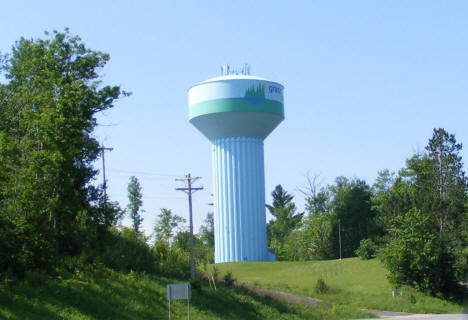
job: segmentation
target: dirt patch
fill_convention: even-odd
[[[299,304],[307,306],[315,306],[323,300],[302,296],[277,291],[262,289],[249,285],[245,284],[241,284],[240,286],[249,290],[255,293],[264,295],[284,302],[289,303]]]
[[[380,318],[390,318],[400,316],[409,316],[414,314],[402,312],[384,311],[380,310],[368,309],[359,309],[362,311],[368,312],[373,314],[379,317]]]

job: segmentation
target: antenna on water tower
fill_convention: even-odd
[[[245,63],[242,70],[242,74],[245,75],[250,75],[250,65],[246,63]]]
[[[229,75],[229,65],[227,64],[223,64],[221,68],[221,75],[224,76],[225,76]]]
[[[233,75],[250,75],[250,65],[246,63],[245,63],[242,68],[241,70],[235,69],[233,69],[231,70],[229,65],[227,64],[223,64],[221,67],[221,74],[222,76]]]

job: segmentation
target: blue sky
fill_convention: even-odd
[[[435,127],[442,127],[454,134],[459,142],[468,144],[468,2],[463,1],[118,1],[16,1],[4,2],[0,14],[0,53],[9,52],[16,39],[43,37],[43,31],[70,29],[73,34],[80,36],[89,48],[110,53],[111,60],[102,72],[103,83],[120,85],[134,94],[116,103],[115,108],[100,115],[96,137],[114,151],[105,154],[110,197],[123,207],[127,205],[126,186],[131,175],[137,176],[143,185],[144,229],[149,234],[161,207],[187,218],[186,195],[173,189],[182,186],[173,180],[187,173],[202,177],[199,183],[206,188],[194,195],[194,215],[196,230],[211,207],[211,163],[209,142],[187,122],[187,89],[196,83],[219,75],[223,62],[239,68],[245,63],[251,64],[251,74],[281,82],[285,87],[285,121],[265,140],[265,167],[267,203],[275,185],[280,184],[295,195],[299,209],[303,209],[303,196],[296,190],[305,183],[305,173],[319,174],[325,185],[339,175],[361,178],[372,184],[378,171],[386,168],[397,171],[414,152],[423,150]],[[467,159],[467,145],[461,156]]]

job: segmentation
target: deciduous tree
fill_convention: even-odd
[[[142,189],[138,179],[134,176],[131,176],[127,187],[129,204],[127,208],[129,216],[132,220],[132,228],[136,233],[141,234],[140,228],[141,222],[142,224],[143,219],[140,214],[143,203],[142,198]]]
[[[119,86],[103,86],[98,73],[110,58],[108,54],[88,49],[79,37],[71,35],[66,29],[64,33],[55,31],[44,39],[20,39],[13,47],[11,54],[4,59],[1,66],[6,80],[0,87],[0,214],[3,220],[0,240],[5,250],[0,250],[0,268],[4,269],[6,264],[19,270],[29,267],[49,267],[53,258],[57,259],[63,255],[76,254],[81,250],[86,232],[86,224],[90,223],[88,215],[92,208],[90,197],[93,188],[91,182],[96,174],[92,164],[98,156],[98,143],[93,136],[93,131],[97,124],[96,114],[113,106],[115,100],[123,95]]]
[[[174,235],[175,230],[180,226],[187,221],[185,219],[177,215],[173,214],[170,209],[162,208],[157,220],[155,224],[154,230],[156,235],[156,241],[163,241],[169,245]]]

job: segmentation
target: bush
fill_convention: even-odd
[[[329,291],[329,287],[328,286],[323,279],[319,278],[316,283],[315,288],[316,293],[321,294],[327,293]]]
[[[198,291],[196,292],[201,292],[202,288],[202,284],[200,280],[196,279],[197,280],[191,280],[189,281],[191,288],[191,290]]]
[[[168,276],[179,278],[185,278],[189,277],[190,273],[190,256],[189,252],[184,251],[179,248],[170,247],[165,241],[157,241],[153,247],[153,253],[157,263],[156,267],[158,272],[164,274]]]
[[[362,260],[366,260],[370,259],[374,257],[376,251],[376,247],[374,243],[371,239],[364,239],[360,241],[360,245],[358,249],[355,250],[355,254],[361,258]]]
[[[47,277],[46,273],[41,270],[29,270],[25,272],[25,279],[30,285],[35,286],[39,286],[44,285],[47,281],[48,277]]]
[[[128,228],[124,228],[120,231],[112,227],[110,230],[103,231],[92,247],[85,252],[80,259],[85,261],[84,265],[89,265],[102,263],[106,267],[116,270],[126,272],[132,271],[154,273],[156,272],[155,257],[150,247],[146,242],[145,237]]]
[[[230,288],[233,287],[235,280],[231,272],[227,272],[223,277],[223,283],[224,283],[226,287]]]

